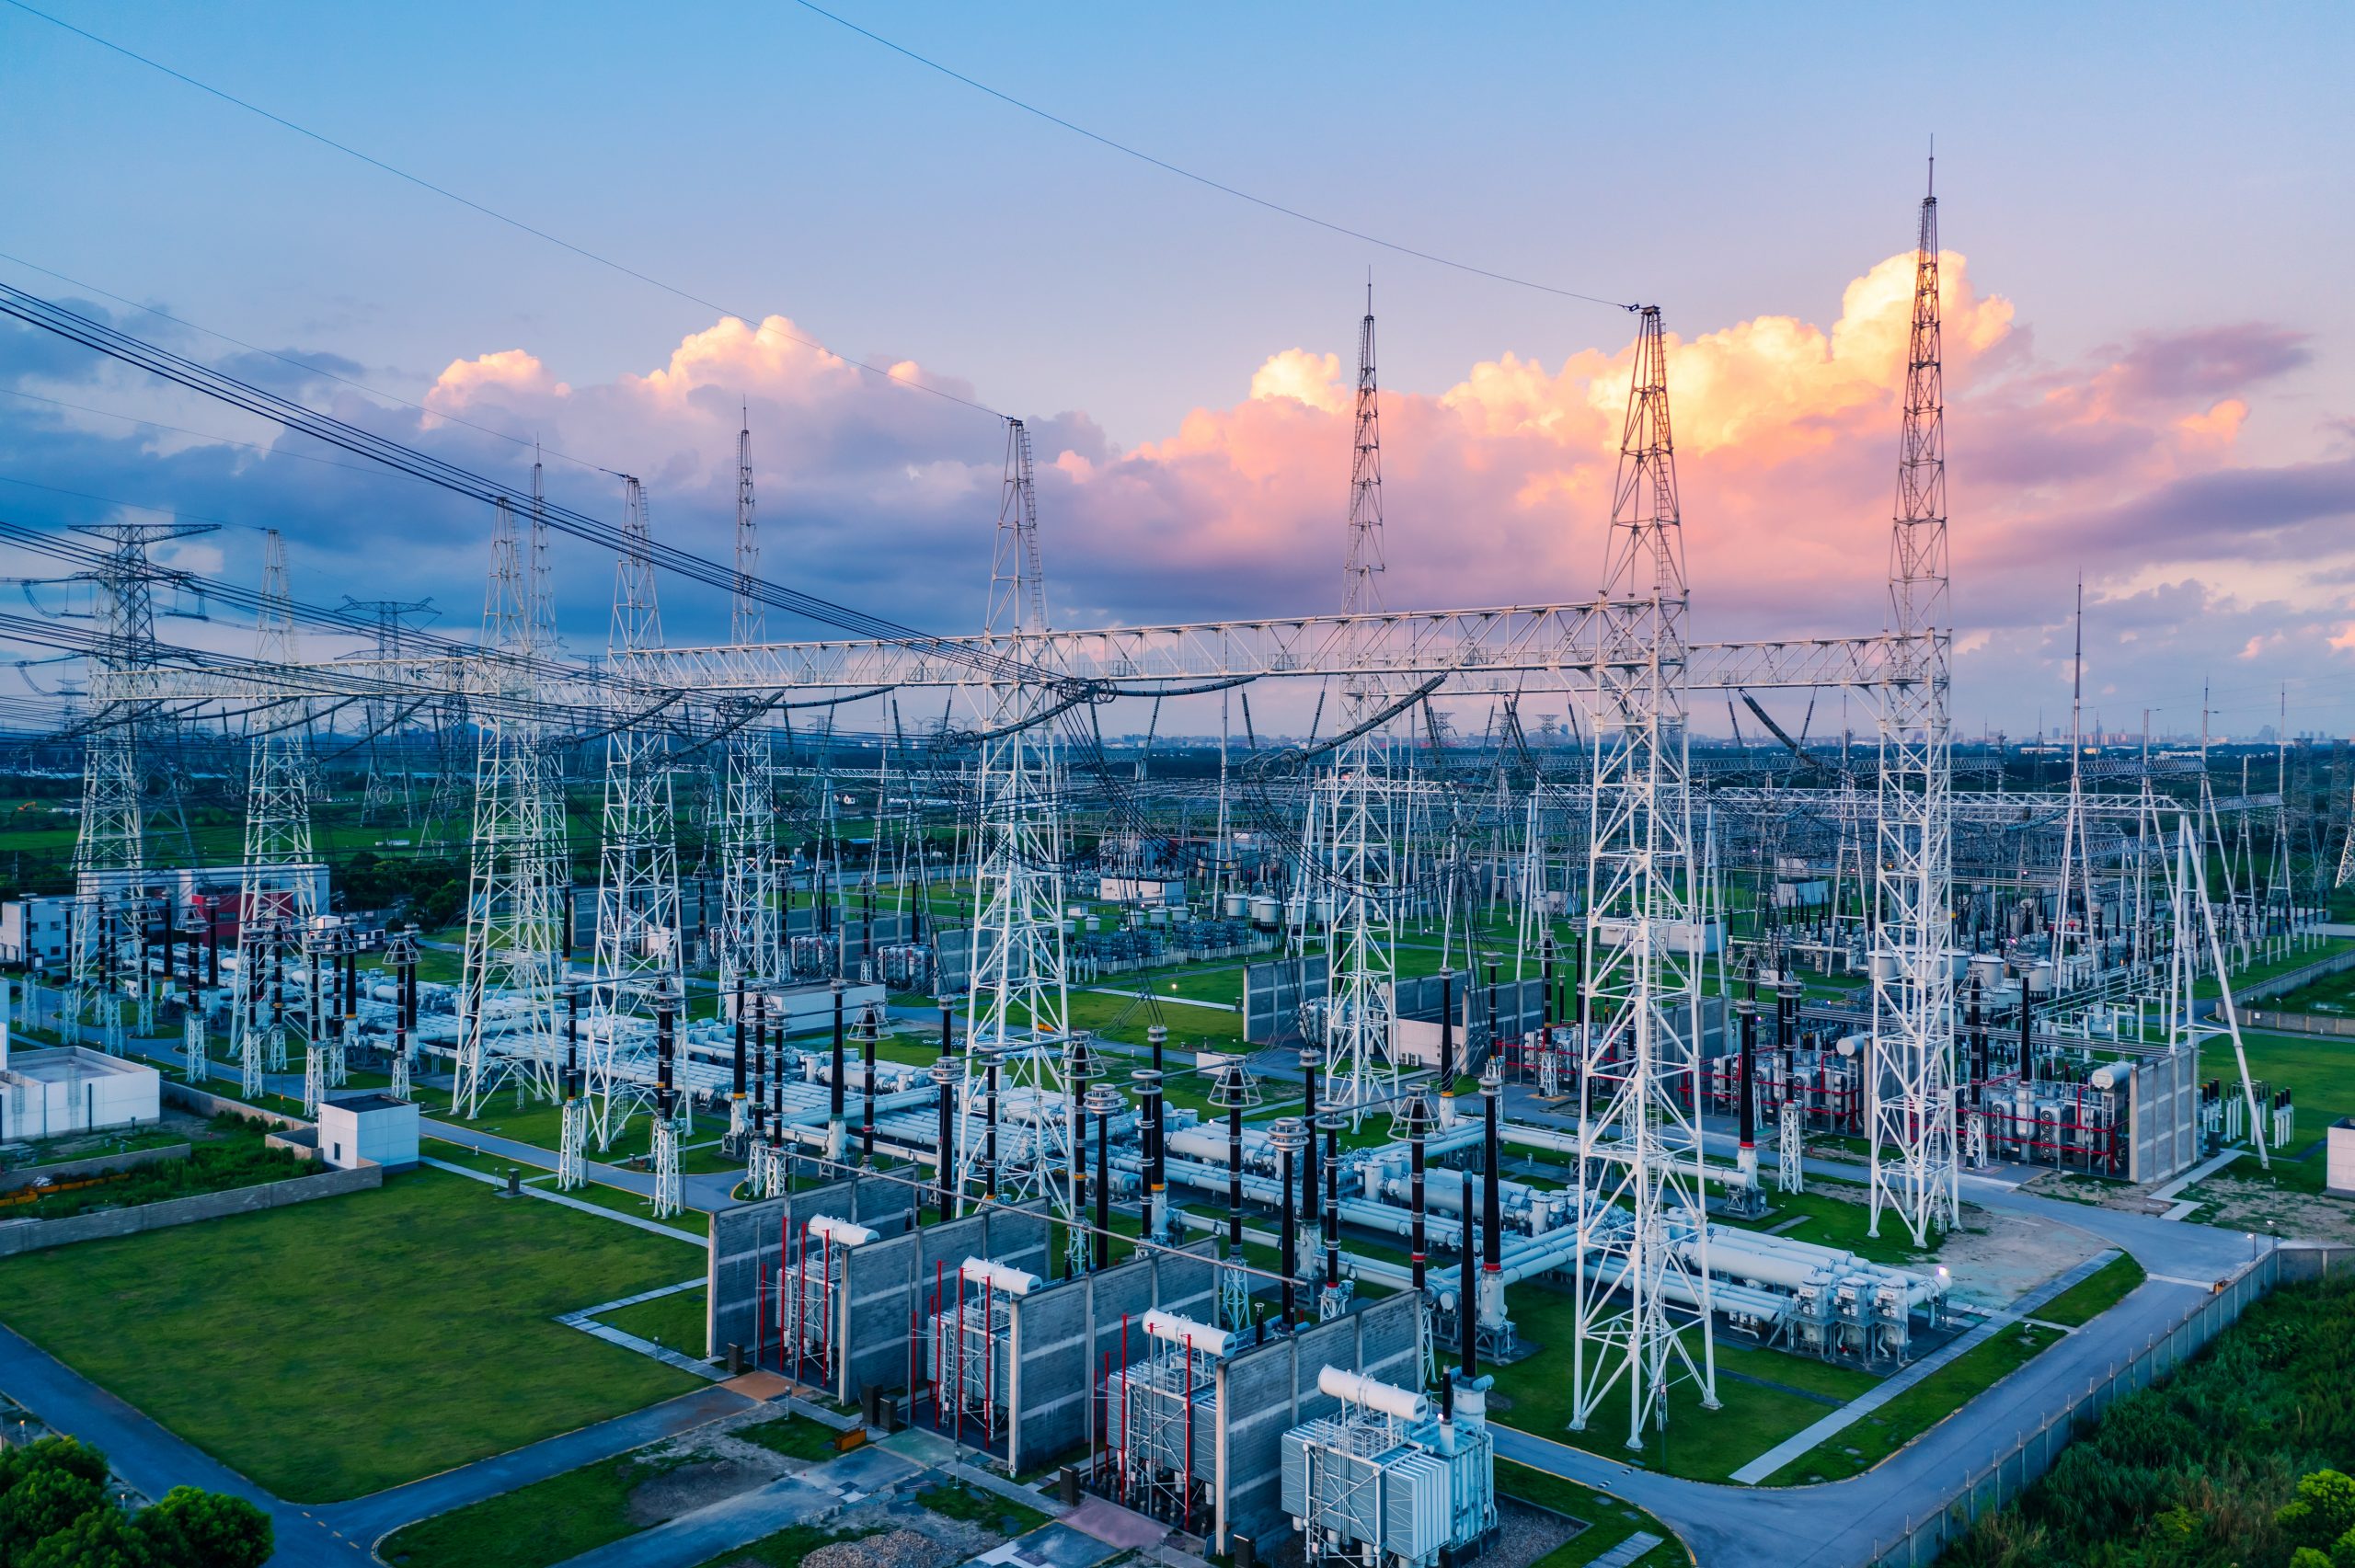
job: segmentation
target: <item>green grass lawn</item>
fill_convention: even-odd
[[[1569,1541],[1539,1560],[1532,1568],[1580,1568],[1640,1531],[1660,1537],[1660,1543],[1634,1560],[1629,1568],[1685,1568],[1691,1560],[1672,1531],[1650,1515],[1613,1496],[1507,1459],[1499,1459],[1494,1470],[1498,1492],[1580,1520],[1589,1527]]]
[[[805,1417],[788,1415],[734,1428],[730,1436],[757,1444],[787,1458],[821,1462],[833,1459],[841,1451],[836,1448],[837,1433],[833,1429]]]
[[[1498,1422],[1627,1463],[1694,1480],[1726,1481],[1734,1471],[1831,1412],[1824,1399],[1845,1401],[1872,1389],[1879,1379],[1867,1373],[1775,1350],[1740,1345],[1720,1335],[1716,1349],[1720,1410],[1703,1409],[1697,1387],[1689,1380],[1674,1386],[1669,1397],[1667,1431],[1647,1428],[1641,1450],[1626,1448],[1630,1411],[1625,1380],[1583,1432],[1568,1431],[1574,1397],[1567,1369],[1574,1305],[1569,1292],[1532,1282],[1509,1291],[1509,1310],[1521,1334],[1546,1347],[1541,1355],[1496,1369],[1497,1390],[1511,1405],[1493,1412]]]
[[[318,1503],[361,1495],[585,1425],[701,1386],[687,1375],[551,1322],[556,1314],[684,1278],[686,1248],[537,1200],[508,1201],[464,1176],[427,1170],[390,1177],[382,1190],[10,1259],[0,1265],[0,1320],[281,1498]]]
[[[915,1502],[927,1510],[947,1518],[974,1523],[1011,1538],[1049,1523],[1048,1516],[980,1488],[954,1482],[933,1486],[916,1494]]]
[[[2096,1273],[2058,1296],[2035,1315],[2039,1320],[2068,1327],[2081,1326],[2117,1303],[2145,1281],[2145,1270],[2130,1255],[2122,1253]]]
[[[1863,1187],[1810,1176],[1808,1192],[1798,1194],[1769,1193],[1769,1212],[1758,1220],[1725,1220],[1738,1228],[1763,1230],[1804,1216],[1804,1222],[1779,1232],[1802,1242],[1850,1251],[1872,1262],[1914,1267],[1936,1255],[1936,1246],[1925,1252],[1915,1249],[1898,1215],[1885,1211],[1878,1238],[1867,1235],[1870,1218]],[[1974,1211],[1966,1210],[1966,1225]]]
[[[1776,1471],[1764,1484],[1791,1485],[1839,1480],[1872,1468],[2062,1338],[2061,1331],[2024,1324],[1995,1335]]]
[[[2284,1152],[2296,1153],[2324,1137],[2332,1120],[2355,1111],[2355,1039],[2325,1039],[2245,1030],[2244,1043],[2251,1076],[2292,1091],[2295,1107],[2292,1141]],[[2237,1093],[2236,1072],[2228,1040],[2210,1042],[2203,1051],[2202,1074],[2224,1078],[2228,1092]],[[2234,1168],[2244,1175],[2257,1169],[2253,1156]]]
[[[644,1527],[630,1521],[626,1512],[632,1489],[672,1467],[670,1463],[627,1455],[596,1462],[406,1527],[386,1537],[377,1548],[377,1556],[396,1568],[543,1568],[633,1534]]]

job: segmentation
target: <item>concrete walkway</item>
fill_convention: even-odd
[[[519,1185],[519,1195],[555,1204],[704,1248],[707,1245],[706,1239],[644,1217],[635,1216],[526,1183]],[[419,1163],[502,1189],[506,1185],[502,1177],[430,1156],[421,1156]],[[427,1127],[438,1125],[428,1121]]]

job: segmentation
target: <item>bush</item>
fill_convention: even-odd
[[[2327,1467],[2355,1451],[2355,1379],[2348,1377],[2346,1346],[2355,1336],[2355,1280],[2341,1278],[2280,1288],[2256,1304],[2200,1356],[2162,1382],[2119,1401],[2058,1458],[2050,1472],[2015,1505],[1983,1519],[1941,1560],[1962,1568],[2035,1568],[2063,1563],[2102,1568],[2278,1568],[2295,1560],[2294,1568],[2355,1568],[2355,1481]]]

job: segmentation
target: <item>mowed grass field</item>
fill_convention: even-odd
[[[680,1244],[546,1202],[501,1199],[488,1185],[426,1169],[390,1177],[382,1190],[15,1258],[0,1264],[0,1321],[281,1498],[312,1504],[356,1497],[617,1414],[700,1386],[691,1376],[551,1322],[554,1315],[684,1278],[695,1261]]]

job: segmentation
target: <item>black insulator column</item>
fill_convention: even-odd
[[[864,1075],[861,1129],[861,1154],[863,1165],[871,1169],[875,1162],[875,1091],[878,1043],[880,1026],[879,1019],[871,1008],[863,1029],[862,1054]]]
[[[1238,1259],[1242,1256],[1243,1236],[1243,1109],[1240,1080],[1243,1070],[1239,1065],[1231,1065],[1226,1070],[1231,1076],[1231,1102],[1228,1107],[1228,1146],[1229,1166],[1228,1200],[1228,1239],[1230,1258]]]
[[[1410,1259],[1414,1289],[1419,1297],[1425,1291],[1427,1268],[1426,1136],[1430,1116],[1427,1102],[1419,1094],[1408,1101],[1406,1112],[1410,1155],[1410,1199],[1411,1219]]]
[[[2023,1082],[2035,1081],[2036,1075],[2032,1049],[2032,1011],[2030,971],[2024,966],[2020,971],[2019,1076]]]
[[[1315,1135],[1317,1118],[1317,1077],[1321,1059],[1315,1049],[1304,1048],[1298,1054],[1304,1082],[1304,1104],[1301,1121],[1308,1135],[1301,1168],[1300,1211],[1304,1214],[1312,1214],[1317,1211],[1317,1148]]]
[[[1485,1107],[1484,1168],[1482,1214],[1483,1268],[1495,1293],[1501,1299],[1500,1132],[1501,1079],[1493,1064],[1482,1081]]]
[[[1147,1105],[1152,1125],[1148,1147],[1148,1230],[1145,1240],[1158,1243],[1169,1240],[1173,1225],[1168,1210],[1166,1160],[1166,1107],[1163,1094],[1166,1027],[1158,1024],[1148,1027],[1152,1066],[1152,1086]]]
[[[998,1119],[1001,1061],[994,1049],[988,1055],[986,1070],[984,1171],[982,1178],[985,1196],[994,1199],[997,1181],[999,1152]]]
[[[747,1097],[748,1071],[747,1048],[747,1000],[741,987],[736,995],[733,1024],[731,1076],[731,1099],[741,1107]]]
[[[1166,1172],[1163,1147],[1164,1129],[1161,1072],[1151,1069],[1140,1069],[1131,1073],[1139,1097],[1144,1172],[1141,1235],[1147,1242],[1158,1242],[1163,1237]]]
[[[1109,1268],[1110,1234],[1109,1204],[1110,1189],[1109,1175],[1109,1123],[1118,1093],[1108,1086],[1104,1092],[1105,1097],[1099,1104],[1097,1120],[1097,1158],[1095,1204],[1095,1238],[1094,1253],[1096,1267],[1099,1271]]]
[[[1323,1237],[1325,1254],[1324,1286],[1327,1291],[1337,1290],[1339,1283],[1338,1150],[1338,1140],[1341,1119],[1338,1114],[1328,1111],[1323,1119],[1325,1136],[1324,1172]]]
[[[563,1091],[568,1101],[578,1100],[582,1088],[579,1047],[579,1021],[580,995],[577,989],[568,989],[566,995],[566,1063]]]
[[[1488,960],[1488,974],[1486,996],[1486,1017],[1488,1035],[1488,1051],[1492,1058],[1496,1057],[1501,1047],[1501,1037],[1499,985],[1499,960],[1491,955]]]
[[[658,1117],[666,1122],[671,1119],[674,1109],[675,1003],[665,988],[658,996],[656,1005],[657,1082],[656,1104]]]
[[[832,981],[832,1060],[830,1107],[833,1134],[839,1141],[845,1113],[845,1043],[843,983],[839,978]],[[830,1156],[839,1156],[839,1148],[829,1150]]]
[[[1740,1055],[1738,1075],[1738,1162],[1743,1183],[1753,1193],[1758,1190],[1758,1162],[1755,1144],[1756,1124],[1755,1056],[1758,1017],[1755,1001],[1741,998],[1734,1003],[1740,1025]]]
[[[752,1101],[752,1127],[755,1141],[765,1143],[768,1139],[768,1080],[770,1065],[764,1021],[756,1010],[752,1023],[754,1082]],[[756,1009],[765,1001],[764,997],[755,1001],[740,1001],[739,1024],[743,1024],[747,1009]]]
[[[1982,985],[1974,974],[1967,1001],[1966,1023],[1970,1047],[1970,1095],[1973,1105],[1983,1104],[1989,1065],[1989,1042],[1982,1011]]]
[[[955,1152],[953,1149],[953,1035],[952,1015],[949,1004],[944,1001],[940,1009],[940,1054],[934,1073],[938,1093],[938,1117],[936,1152],[936,1189],[940,1218],[945,1220],[950,1217],[954,1176]]]
[[[1279,1150],[1281,1203],[1280,1231],[1281,1288],[1281,1309],[1282,1326],[1288,1330],[1295,1323],[1297,1306],[1295,1277],[1297,1267],[1297,1196],[1294,1185],[1296,1154],[1306,1139],[1300,1123],[1285,1117],[1270,1127],[1269,1138]]]

